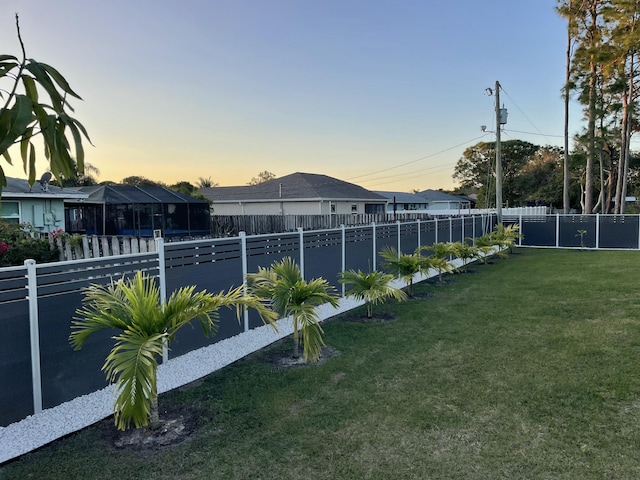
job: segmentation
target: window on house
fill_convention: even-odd
[[[357,215],[358,211],[358,205],[356,204],[352,204],[351,207],[351,211],[352,213],[356,213]]]
[[[19,202],[15,201],[11,201],[3,200],[0,204],[0,220],[7,223],[13,223],[17,224],[20,223],[20,207]]]
[[[332,203],[330,206],[331,208],[331,213],[334,214],[336,213],[336,205]]]

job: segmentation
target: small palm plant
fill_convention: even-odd
[[[394,275],[375,270],[369,273],[365,273],[361,271],[348,270],[341,272],[339,282],[351,287],[346,294],[347,297],[352,297],[358,300],[364,300],[366,304],[366,315],[369,320],[373,315],[373,306],[385,302],[388,298],[393,298],[399,301],[404,301],[407,297],[405,292],[391,285],[391,281],[395,278]]]
[[[452,244],[452,248],[456,257],[462,260],[463,264],[463,272],[468,272],[468,264],[471,259],[477,258],[478,254],[478,248],[470,244],[466,240],[461,242],[455,242]]]
[[[437,242],[429,246],[422,247],[421,251],[427,250],[433,252],[432,267],[438,271],[438,279],[439,283],[443,283],[443,273],[450,273],[453,271],[450,263],[447,257],[454,254],[453,244],[451,243]]]
[[[413,279],[416,273],[426,273],[433,266],[432,257],[425,257],[420,254],[420,248],[416,249],[413,254],[399,254],[395,248],[387,246],[378,253],[385,260],[384,267],[391,272],[394,276],[403,280],[407,285],[407,292],[409,297],[413,297]]]
[[[495,252],[495,245],[492,243],[485,243],[482,236],[476,239],[476,244],[475,244],[477,256],[478,260],[482,259],[482,262],[485,266],[487,263],[487,259],[492,256]],[[497,253],[500,254],[500,252]]]
[[[505,225],[501,223],[495,226],[494,232],[492,232],[492,236],[494,243],[502,248],[507,248],[510,254],[512,253],[515,246],[516,240],[521,239],[522,235],[519,230],[521,228],[516,224]]]
[[[89,336],[96,331],[107,328],[119,330],[119,334],[113,337],[116,341],[102,368],[110,382],[116,384],[118,394],[114,408],[115,424],[119,430],[127,430],[133,423],[136,428],[151,424],[151,429],[159,426],[157,379],[158,359],[162,354],[164,345],[168,345],[175,337],[178,330],[197,317],[206,336],[217,331],[218,310],[222,307],[235,307],[238,317],[243,307],[256,308],[264,322],[274,325],[276,316],[259,298],[243,293],[242,287],[231,289],[225,293],[212,294],[205,291],[195,292],[195,286],[184,287],[175,291],[165,303],[161,302],[160,291],[155,279],[139,271],[133,278],[120,280],[105,286],[93,285],[85,290],[83,304],[72,323],[70,341],[76,350],[81,349]]]
[[[300,267],[289,257],[285,257],[281,261],[273,263],[270,268],[259,267],[257,273],[251,273],[247,275],[250,291],[258,297],[270,300],[273,309],[283,318],[291,316],[293,324],[293,357],[296,361],[300,356],[300,341],[302,340],[304,362],[315,362],[321,357],[321,348],[325,345],[322,337],[323,331],[320,325],[316,307],[328,303],[334,307],[338,307],[338,296],[335,288],[322,278],[313,279],[307,282],[302,277]]]

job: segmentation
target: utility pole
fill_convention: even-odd
[[[495,170],[496,174],[496,204],[497,222],[502,224],[502,179],[503,175],[502,171],[501,150],[501,125],[502,121],[500,105],[500,97],[499,93],[500,89],[500,85],[498,81],[495,82],[495,94],[496,132],[496,166]]]

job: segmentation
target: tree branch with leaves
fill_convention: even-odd
[[[0,98],[2,102],[0,109],[0,153],[9,164],[14,165],[9,148],[19,145],[23,168],[31,186],[36,181],[36,149],[33,139],[40,138],[44,144],[44,154],[52,174],[58,179],[71,178],[84,171],[84,156],[83,139],[91,143],[87,132],[83,125],[68,113],[75,111],[68,101],[68,96],[83,100],[71,87],[62,74],[52,66],[27,57],[20,30],[18,13],[16,16],[17,35],[21,50],[21,58],[8,54],[0,54]],[[6,185],[6,177],[0,164],[0,189]]]

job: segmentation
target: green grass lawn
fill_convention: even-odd
[[[488,265],[472,265],[471,273],[446,276],[451,282],[442,286],[427,282],[416,285],[416,300],[379,306],[374,311],[397,314],[394,321],[372,324],[349,321],[348,313],[325,323],[326,342],[341,353],[318,366],[279,370],[266,360],[269,352],[261,352],[207,377],[200,385],[160,396],[161,403],[193,405],[201,411],[200,424],[189,440],[176,446],[145,452],[112,448],[105,425],[91,427],[0,467],[0,479],[174,479],[447,479],[542,478],[565,479],[640,478],[640,297],[637,286],[639,252],[605,252],[519,249],[508,259],[497,259]]]

